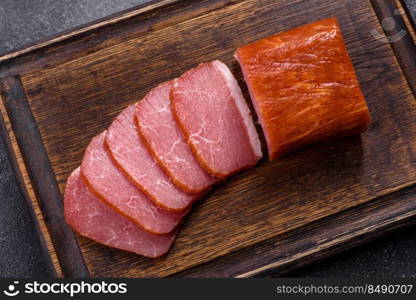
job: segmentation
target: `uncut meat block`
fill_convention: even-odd
[[[172,108],[176,120],[193,152],[203,168],[212,175],[222,179],[245,168],[253,167],[262,156],[260,142],[249,110],[236,80],[226,65],[217,60],[212,62],[202,64],[190,70],[174,81],[171,93]]]
[[[161,166],[176,185],[187,192],[194,193],[199,193],[204,191],[217,181],[202,168],[192,152],[177,124],[173,116],[169,99],[172,81],[161,84],[149,92],[142,100],[137,103],[136,110],[136,119],[140,134],[147,147]]]
[[[121,172],[112,161],[104,146],[106,131],[93,138],[87,148],[81,164],[81,175],[86,182],[92,192],[115,210],[127,217],[147,231],[157,234],[166,234],[173,230],[180,222],[187,211],[179,212],[170,212],[163,209],[156,205]]]
[[[235,55],[241,66],[250,94],[267,142],[270,160],[275,159],[286,153],[297,149],[305,145],[334,137],[343,137],[361,133],[366,130],[370,122],[370,117],[368,109],[344,42],[341,31],[336,19],[330,18],[296,28],[292,30],[269,37],[239,48]]]
[[[65,191],[64,204],[64,213],[66,222],[76,231],[81,235],[100,243],[112,247],[131,252],[148,257],[159,257],[168,252],[176,236],[178,230],[175,230],[168,234],[164,235],[155,235],[145,231],[123,216],[119,214],[105,204],[89,191],[89,189],[80,176],[80,168],[76,168],[72,173],[68,179]]]
[[[188,193],[180,189],[172,183],[168,176],[160,167],[146,147],[138,133],[138,130],[135,124],[134,118],[135,112],[135,105],[131,105],[125,109],[117,116],[108,129],[106,137],[106,144],[108,147],[110,156],[119,168],[135,184],[157,205],[167,210],[176,211],[181,211],[186,209],[201,195]]]

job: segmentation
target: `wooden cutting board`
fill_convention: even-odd
[[[2,84],[2,124],[15,164],[15,170],[36,217],[48,255],[58,276],[130,277],[157,276],[193,276],[198,277],[276,275],[374,238],[416,221],[416,105],[414,92],[416,88],[416,52],[411,35],[401,15],[395,12],[395,1],[266,0],[262,1],[236,0],[187,1],[167,0],[148,4],[4,56],[0,58],[0,76]],[[331,16],[338,18],[373,119],[370,129],[362,135],[341,141],[313,146],[274,162],[261,161],[256,168],[234,176],[213,191],[193,209],[168,255],[159,259],[149,259],[106,247],[74,234],[63,221],[62,196],[68,174],[79,165],[86,147],[91,138],[106,128],[117,114],[129,104],[140,99],[158,83],[174,78],[200,62],[220,59],[230,67],[239,80],[248,100],[247,89],[233,55],[236,47],[275,33]],[[379,23],[387,17],[392,17],[396,25],[393,30],[384,32]],[[404,30],[405,36],[391,45],[385,41],[386,35],[391,36]]]

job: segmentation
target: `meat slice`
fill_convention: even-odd
[[[265,135],[268,147],[270,160],[275,159],[286,153],[297,149],[305,145],[333,137],[342,137],[360,133],[366,130],[370,121],[369,111],[363,95],[336,19],[326,19],[260,40],[240,48],[236,52],[236,57],[240,64],[253,101],[257,114]]]
[[[209,63],[204,63],[188,71],[179,78],[175,79],[171,92],[171,102],[174,115],[192,150],[203,168],[215,177],[222,178],[255,165],[262,155],[259,139],[248,108],[237,82],[225,64],[217,60]]]
[[[126,218],[119,214],[102,202],[94,195],[90,192],[87,186],[80,177],[80,168],[76,168],[68,179],[65,191],[64,208],[65,220],[71,227],[81,235],[105,245],[149,257],[159,257],[168,252],[177,234],[177,230],[165,235],[155,235],[145,231]]]
[[[176,211],[181,211],[187,209],[193,201],[202,196],[198,194],[190,194],[183,191],[174,185],[169,178],[160,167],[147,149],[138,133],[138,130],[135,124],[134,118],[135,112],[135,105],[131,105],[121,112],[112,123],[107,132],[106,141],[110,154],[116,164],[131,180],[135,184],[153,201],[159,206],[167,210]]]
[[[172,82],[166,82],[161,84],[149,92],[142,100],[137,103],[136,112],[136,119],[140,134],[143,140],[154,157],[176,185],[187,192],[192,193],[199,193],[209,188],[216,180],[203,170],[195,158],[181,132],[173,116],[169,99]]]
[[[86,150],[81,166],[81,174],[92,192],[102,200],[120,213],[124,215],[147,231],[157,234],[166,234],[173,230],[181,220],[187,211],[179,212],[169,212],[157,206],[120,171],[113,162],[105,150],[104,143],[106,131],[93,138]],[[158,180],[157,176],[154,180]]]

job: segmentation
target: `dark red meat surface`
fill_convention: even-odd
[[[360,87],[343,39],[341,31],[336,19],[330,18],[296,28],[255,42],[239,48],[236,53],[236,57],[240,64],[254,105],[265,135],[268,147],[270,160],[275,159],[286,153],[297,149],[307,144],[314,143],[334,137],[342,137],[360,133],[366,130],[370,121],[369,111]]]
[[[80,168],[76,168],[68,179],[65,194],[64,206],[65,220],[71,227],[81,235],[105,245],[149,257],[159,257],[168,252],[177,234],[177,229],[166,235],[157,235],[149,233],[138,226],[125,217],[119,214],[91,193],[89,189],[80,176]]]
[[[236,80],[226,65],[219,61],[204,63],[186,72],[179,78],[174,80],[171,95],[172,108],[177,121],[197,159],[207,172],[219,178],[223,178],[244,169],[254,166],[262,155],[259,139],[247,105]]]
[[[173,183],[148,150],[139,135],[134,119],[136,105],[131,105],[124,110],[117,116],[108,129],[106,137],[106,142],[111,156],[116,164],[131,180],[135,184],[157,205],[167,210],[176,211],[182,211],[188,208],[200,195],[188,193],[180,189]]]
[[[175,184],[185,191],[193,193],[199,193],[209,188],[216,180],[203,169],[193,154],[173,116],[169,97],[172,84],[172,82],[166,82],[161,84],[149,92],[142,100],[137,103],[136,112],[136,119],[140,135],[150,151]]]
[[[81,166],[81,174],[92,192],[115,210],[124,215],[134,222],[149,232],[159,234],[164,234],[173,230],[179,223],[187,211],[179,212],[170,212],[163,209],[156,205],[138,188],[119,170],[108,155],[104,146],[106,131],[93,138],[86,150]]]

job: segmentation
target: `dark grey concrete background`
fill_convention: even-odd
[[[404,0],[407,4],[409,8],[408,11],[410,12],[411,16],[412,17],[415,24],[416,24],[416,0]]]
[[[4,53],[27,44],[57,33],[148,1],[147,0],[0,0],[0,53]],[[24,277],[45,276],[49,275],[41,254],[40,244],[34,232],[28,209],[17,186],[5,148],[3,139],[0,139],[0,277]],[[366,277],[375,276],[416,277],[416,236],[415,227],[344,253],[295,272],[290,276],[323,277],[332,277],[336,276],[351,277],[362,276]]]

